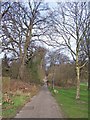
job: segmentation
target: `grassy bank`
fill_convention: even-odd
[[[15,116],[16,114],[24,105],[29,99],[29,96],[23,95],[17,96],[19,95],[14,95],[16,96],[13,96],[10,98],[13,102],[14,103],[10,102],[12,103],[5,102],[3,103],[2,116],[5,118],[10,118]]]
[[[38,85],[26,83],[26,82],[18,80],[19,81],[15,80],[11,80],[10,78],[6,77],[3,78],[3,82],[2,97],[3,95],[2,102],[2,117],[5,118],[13,118],[27,102],[29,102],[34,95],[36,95],[40,88],[40,86]]]
[[[49,87],[49,89],[52,93],[52,94],[56,99],[56,100],[64,113],[65,117],[70,118],[88,118],[88,95],[87,86],[85,85],[81,85],[80,96],[81,97],[80,100],[76,100],[75,98],[76,94],[76,90],[73,86],[73,88],[70,88],[68,89],[55,87],[55,88],[58,92],[56,95],[53,90]]]
[[[2,114],[3,118],[13,118],[21,109],[28,101],[29,103],[31,99],[36,93],[37,95],[37,90],[35,94],[35,92],[31,94],[27,93],[23,93],[14,95],[15,96],[10,96],[10,102],[3,102],[2,107]]]

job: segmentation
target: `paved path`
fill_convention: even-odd
[[[62,118],[62,116],[60,112],[60,109],[57,104],[55,100],[52,96],[50,92],[48,90],[47,86],[44,85],[39,93],[34,97],[33,97],[31,102],[27,103],[22,109],[16,116],[15,118]]]

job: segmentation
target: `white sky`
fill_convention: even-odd
[[[57,1],[62,2],[79,2],[77,1],[81,2],[79,1],[86,2],[90,1],[90,0],[43,0],[46,2],[50,2],[48,3],[53,2],[51,3],[55,2],[59,2]],[[27,2],[29,0],[0,0],[1,1],[5,1],[3,2],[7,1],[20,2]],[[39,0],[37,0],[37,1],[38,1]]]
[[[57,1],[61,2],[65,2],[69,1],[67,2],[76,1],[90,1],[88,0],[44,0],[44,1],[49,3],[51,7],[55,7],[55,2],[59,2]],[[20,2],[27,2],[29,0],[8,0],[9,1]],[[0,58],[4,57],[3,56],[3,54],[0,54]],[[52,49],[52,47],[50,47],[46,46],[50,49]],[[67,53],[68,55],[68,53],[67,49],[65,53]],[[0,0],[1,1],[7,1],[7,0]],[[38,1],[39,0],[37,0],[37,1]]]

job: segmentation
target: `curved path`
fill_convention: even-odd
[[[52,96],[51,94],[48,90],[47,86],[45,85],[44,85],[41,90],[37,95],[32,98],[31,102],[27,103],[22,109],[16,116],[15,118],[62,118],[62,115],[60,111],[61,111],[57,104],[55,100]]]

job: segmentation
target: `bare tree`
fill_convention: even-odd
[[[77,86],[76,99],[79,99],[80,97],[80,69],[86,64],[87,60],[86,59],[83,65],[80,64],[80,51],[81,53],[80,47],[81,43],[84,38],[84,36],[83,38],[85,31],[86,33],[87,25],[85,24],[84,23],[87,23],[88,19],[89,16],[85,14],[85,12],[87,9],[87,3],[85,2],[74,2],[70,3],[72,2],[60,3],[62,2],[58,3],[58,9],[53,12],[55,13],[51,15],[52,23],[54,27],[54,31],[62,37],[65,43],[65,44],[69,50],[76,64],[77,83]],[[58,42],[57,44],[61,45],[59,41]],[[82,25],[84,24],[84,26]],[[83,30],[82,28],[83,26]]]
[[[10,5],[7,1],[6,3],[3,3],[2,5],[4,8],[4,9],[0,14],[0,19],[2,19],[2,18],[8,11],[11,6]],[[1,7],[0,10],[1,12]],[[0,4],[1,5],[1,1]]]
[[[86,30],[83,35],[83,40],[81,44],[81,48],[83,52],[85,57],[87,57],[88,63],[88,91],[90,88],[90,2],[88,2],[88,9],[84,10],[87,11],[84,13],[88,16],[89,16],[86,22],[83,24],[82,28],[83,30],[85,25],[86,27],[87,25]]]
[[[46,65],[48,65],[48,69],[50,69],[51,73],[50,73],[52,77],[52,88],[54,89],[55,84],[57,80],[56,77],[57,73],[59,73],[58,78],[60,77],[60,73],[58,72],[56,71],[58,71],[56,66],[58,66],[58,68],[61,68],[61,64],[64,64],[65,62],[65,64],[70,62],[69,57],[61,52],[61,49],[55,49],[57,50],[49,51],[47,54],[46,58],[45,62],[46,60]]]
[[[12,52],[15,57],[19,58],[20,61],[19,76],[20,79],[23,79],[25,63],[27,56],[31,43],[35,41],[36,40],[38,40],[38,36],[42,35],[44,33],[41,33],[41,29],[45,28],[44,27],[45,22],[47,18],[45,13],[48,9],[47,5],[46,5],[40,0],[36,1],[36,0],[31,1],[29,0],[28,3],[27,2],[25,6],[23,3],[16,2],[10,3],[10,7],[11,6],[8,10],[8,12],[3,15],[1,21],[2,29],[1,33],[2,45],[2,51],[6,51],[10,53],[10,51]],[[4,8],[2,4],[2,12]]]

